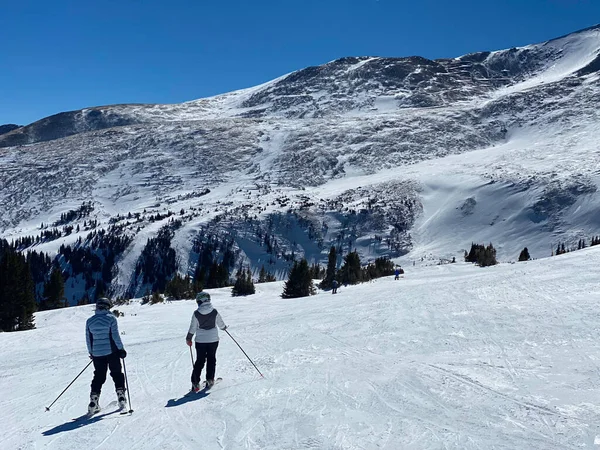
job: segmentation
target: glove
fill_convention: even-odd
[[[190,340],[186,340],[187,345],[190,347],[192,346],[192,341]]]
[[[89,359],[92,360],[93,360],[93,357],[90,353],[89,355]]]
[[[229,328],[226,326],[221,330],[225,331]]]
[[[125,359],[127,355],[127,353],[125,349],[120,349],[118,352],[118,354],[121,359]]]

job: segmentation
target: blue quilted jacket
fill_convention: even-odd
[[[93,357],[106,356],[111,354],[116,351],[124,348],[119,335],[117,320],[113,314],[107,310],[97,310],[95,314],[86,321],[86,339],[88,351]]]

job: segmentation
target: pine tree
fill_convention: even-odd
[[[331,288],[334,279],[336,274],[337,260],[337,255],[335,246],[331,246],[328,258],[328,262],[324,278],[321,282],[319,286],[320,288],[325,290]]]
[[[206,275],[206,270],[204,266],[200,265],[200,261],[199,261],[194,273],[192,290],[197,293],[202,291],[204,287]]]
[[[35,328],[33,314],[36,308],[34,285],[29,266],[24,256],[9,248],[4,250],[0,256],[0,330],[5,331],[10,331],[25,330]]]
[[[303,258],[299,261],[294,261],[293,267],[290,271],[288,278],[284,285],[284,290],[282,294],[282,298],[294,298],[310,296],[316,293],[311,276],[307,260]]]
[[[518,261],[522,262],[523,261],[527,261],[531,259],[530,255],[526,246],[521,252],[519,256]]]
[[[165,293],[171,296],[177,300],[187,298],[193,298],[194,296],[192,283],[190,277],[183,277],[177,273],[167,284],[165,289]]]
[[[264,265],[263,265],[260,270],[259,274],[258,283],[262,283],[266,282],[266,271]]]
[[[235,283],[232,289],[232,296],[241,296],[250,295],[255,293],[255,287],[251,276],[251,272],[248,268],[248,270],[238,270]]]
[[[64,281],[60,270],[56,267],[54,267],[51,273],[50,278],[44,285],[44,295],[43,293],[44,300],[42,301],[40,309],[47,310],[64,307],[65,303]]]
[[[482,267],[489,266],[497,264],[496,255],[496,251],[491,242],[487,247],[485,245],[472,243],[471,250],[465,258],[465,261],[475,263]]]
[[[340,269],[339,274],[339,278],[343,284],[356,284],[362,281],[362,270],[360,260],[358,253],[355,251],[350,253],[344,257],[344,263]]]
[[[252,274],[250,270],[250,268],[247,269],[247,270],[245,287],[248,295],[251,295],[255,293],[255,287],[252,278]]]

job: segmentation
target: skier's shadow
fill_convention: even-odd
[[[88,419],[84,416],[77,419],[70,420],[70,421],[43,432],[42,431],[42,435],[46,436],[50,436],[64,432],[71,431],[97,422],[101,420],[105,417],[114,413],[114,411],[101,414]]]
[[[204,389],[195,394],[191,395],[185,396],[178,398],[169,399],[165,407],[174,407],[178,406],[194,401],[207,397],[212,392],[216,392],[234,387],[256,382],[261,380],[262,378],[237,383],[228,385],[223,387],[214,387],[209,390]]]
[[[165,407],[174,407],[178,406],[207,397],[209,395],[209,391],[204,390],[197,393],[190,395],[174,399],[169,399]]]

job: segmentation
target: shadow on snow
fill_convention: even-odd
[[[210,392],[204,390],[197,393],[189,395],[174,399],[169,399],[165,407],[174,407],[182,405],[208,396]]]
[[[101,420],[105,417],[116,413],[118,411],[111,411],[102,414],[96,415],[88,419],[86,415],[80,417],[76,419],[73,419],[63,424],[57,426],[51,429],[42,432],[42,435],[47,436],[58,434],[63,432],[70,431],[95,423]]]

